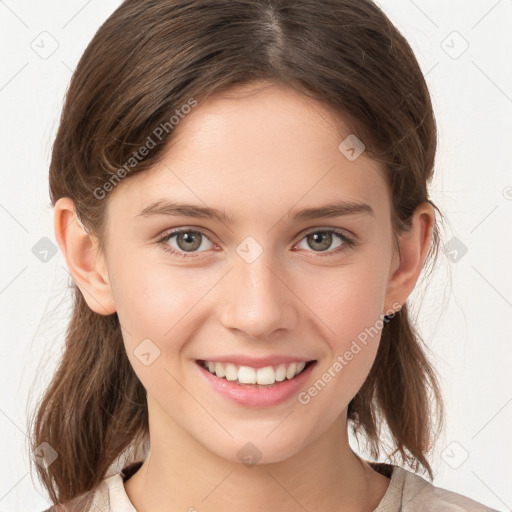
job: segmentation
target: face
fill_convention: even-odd
[[[283,86],[232,89],[229,94],[215,95],[180,121],[162,162],[150,170],[122,181],[110,195],[108,210],[106,266],[129,360],[147,391],[151,422],[185,433],[217,455],[239,463],[241,447],[251,442],[259,451],[260,462],[275,462],[289,457],[324,434],[335,421],[345,417],[347,405],[361,387],[375,358],[384,316],[392,306],[386,290],[395,262],[389,191],[382,168],[363,154],[352,161],[338,147],[349,131],[340,136],[339,125],[326,108]],[[290,368],[292,362],[310,362],[300,375],[265,388],[232,384],[199,367],[200,361],[237,362],[256,369],[268,366]],[[302,212],[335,204],[340,206],[337,216],[319,212],[307,215]],[[165,208],[166,203],[193,205],[197,210]],[[200,215],[199,208],[209,208],[225,216]]]

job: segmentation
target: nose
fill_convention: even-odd
[[[281,337],[284,331],[295,329],[299,318],[298,307],[300,302],[293,292],[293,288],[288,273],[269,256],[264,251],[255,261],[249,263],[238,257],[235,258],[234,267],[226,278],[222,292],[223,296],[221,317],[221,321],[224,327],[231,330],[241,331],[245,336],[254,339],[269,339],[275,331],[280,331]]]

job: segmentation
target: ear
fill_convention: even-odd
[[[67,197],[58,199],[54,207],[54,228],[55,236],[61,251],[65,258],[72,278],[82,293],[90,309],[100,314],[105,315],[114,313],[116,309],[108,278],[105,260],[98,250],[98,241],[96,237],[88,233],[77,216],[73,200]]]
[[[415,210],[412,217],[410,229],[397,236],[400,249],[395,255],[392,261],[398,260],[398,264],[391,270],[392,274],[390,278],[386,292],[385,311],[397,310],[396,304],[403,305],[415,286],[420,274],[430,247],[435,219],[435,213],[431,204],[423,201]]]

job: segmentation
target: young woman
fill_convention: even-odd
[[[436,376],[408,314],[407,299],[424,268],[433,265],[440,241],[435,206],[427,194],[436,152],[436,125],[426,84],[410,46],[377,6],[368,0],[196,0],[127,0],[105,21],[86,50],[72,78],[52,154],[50,182],[56,237],[73,279],[75,299],[62,360],[34,419],[33,451],[45,460],[37,468],[54,504],[49,510],[128,511],[308,511],[489,510],[485,505],[434,486],[428,457],[443,422],[443,405]],[[367,461],[349,446],[349,429],[367,445],[375,461],[385,452],[386,462]],[[384,446],[386,428],[393,447]]]

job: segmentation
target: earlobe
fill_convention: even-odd
[[[98,251],[97,238],[87,232],[77,216],[73,200],[67,197],[62,197],[56,203],[54,209],[54,230],[56,239],[62,253],[66,260],[69,271],[74,281],[81,291],[91,310],[103,315],[108,315],[114,313],[116,309],[108,277],[105,259]]]
[[[435,219],[435,214],[433,208],[430,203],[424,202],[419,205],[414,212],[411,222],[410,230],[405,231],[398,236],[398,240],[400,251],[398,267],[394,271],[388,283],[388,287],[386,291],[386,307],[389,308],[395,303],[404,304],[417,282],[430,247]]]

